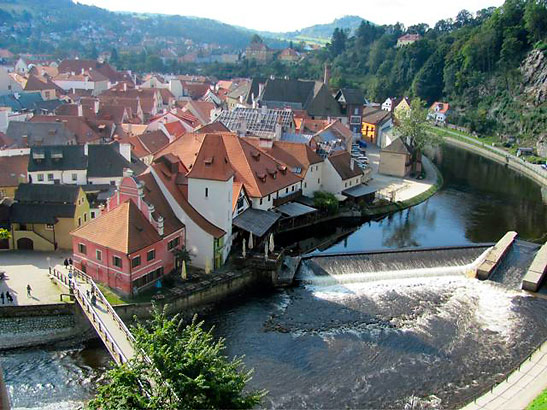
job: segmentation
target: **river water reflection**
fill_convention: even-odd
[[[229,355],[246,355],[245,362],[256,370],[252,386],[270,390],[265,405],[276,408],[401,407],[413,400],[437,407],[452,407],[475,395],[513,367],[547,336],[547,301],[523,297],[514,288],[521,271],[501,277],[500,283],[471,281],[461,277],[425,278],[389,283],[359,283],[340,286],[302,286],[289,290],[246,298],[223,305],[205,319],[215,325],[217,334],[226,338]],[[344,240],[328,249],[334,251],[448,245],[496,241],[508,230],[515,230],[526,240],[546,240],[547,212],[538,186],[525,178],[483,158],[460,150],[444,147],[435,159],[446,181],[442,190],[424,203],[381,220],[366,223]],[[73,401],[90,397],[107,361],[107,351],[92,348],[73,353],[42,351],[3,354],[0,358],[16,407],[32,407],[37,402],[53,405],[63,398],[66,408],[71,408]]]

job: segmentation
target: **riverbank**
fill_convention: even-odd
[[[455,131],[434,127],[430,127],[431,131],[442,137],[447,144],[453,146],[472,152],[506,166],[511,169],[529,178],[543,187],[547,187],[547,171],[543,170],[539,165],[533,165],[528,163],[506,151],[488,145],[476,139],[470,137],[466,137]]]
[[[539,395],[543,392],[547,383],[547,342],[544,342],[541,346],[522,362],[523,363],[502,382],[491,388],[488,392],[476,399],[471,403],[464,407],[463,410],[477,410],[481,409],[490,410],[501,410],[524,409]]]
[[[413,187],[407,192],[400,192],[398,193],[401,200],[378,206],[368,206],[361,209],[362,215],[371,218],[378,218],[420,204],[435,194],[443,186],[443,178],[441,173],[428,157],[423,156],[422,162],[426,175],[426,179],[422,181],[419,185]]]

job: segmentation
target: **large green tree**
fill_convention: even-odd
[[[191,324],[184,326],[178,315],[172,318],[167,317],[165,310],[154,308],[153,317],[148,323],[140,323],[132,328],[136,349],[146,354],[152,363],[149,363],[141,353],[127,363],[109,370],[106,375],[107,382],[99,387],[97,395],[88,405],[90,409],[128,410],[139,409],[165,410],[184,409],[249,409],[259,404],[265,391],[244,391],[246,385],[251,378],[251,371],[245,369],[240,358],[229,360],[223,353],[225,348],[223,339],[215,339],[211,330],[207,331],[203,329],[203,323],[193,320]]]

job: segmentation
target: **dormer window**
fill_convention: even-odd
[[[252,153],[251,154],[252,158],[256,160],[257,161],[259,161],[260,157],[260,152],[254,150],[250,152]]]
[[[205,159],[204,162],[206,166],[211,166],[213,163],[214,157],[209,157]]]

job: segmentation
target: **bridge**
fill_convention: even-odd
[[[90,276],[79,270],[73,267],[69,270],[60,266],[53,267],[51,271],[52,276],[61,284],[65,286],[70,290],[82,311],[91,324],[113,358],[117,364],[122,364],[135,357],[134,338],[131,333],[102,293]],[[92,295],[96,296],[96,302],[94,306],[91,300]],[[68,277],[70,271],[72,274],[72,280]]]

